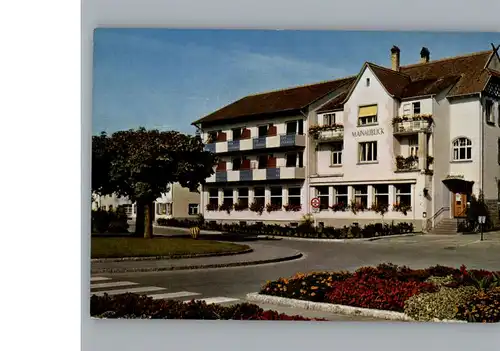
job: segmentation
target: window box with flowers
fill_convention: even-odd
[[[351,211],[353,214],[357,214],[359,211],[363,212],[367,209],[365,205],[362,203],[357,203],[354,201],[352,201],[350,206]]]
[[[264,205],[262,203],[255,201],[250,205],[250,211],[258,213],[261,215],[263,213],[264,209]]]
[[[347,203],[341,202],[339,202],[329,207],[335,212],[341,211],[345,211],[349,208],[348,207]]]
[[[373,211],[376,213],[378,213],[383,216],[384,214],[388,212],[388,204],[380,203],[373,203],[371,209]]]
[[[275,204],[269,203],[266,206],[266,210],[269,214],[271,212],[280,211],[282,209],[282,205]]]
[[[226,211],[229,215],[232,209],[233,209],[233,205],[231,204],[223,204],[219,206],[218,210],[221,211]]]
[[[244,202],[238,201],[240,202],[237,202],[234,206],[234,210],[237,211],[243,211],[248,209],[248,204]]]
[[[426,121],[429,125],[433,123],[433,119],[432,114],[417,114],[413,115],[407,115],[397,116],[392,119],[392,124],[393,126],[400,123],[404,122],[415,121]]]
[[[393,211],[395,211],[403,213],[405,215],[407,215],[408,211],[412,211],[410,210],[412,209],[410,205],[398,203],[394,203],[392,207]]]
[[[418,158],[417,156],[413,156],[405,157],[400,155],[396,157],[396,169],[399,171],[408,171],[417,170],[418,168]]]
[[[318,139],[319,136],[322,131],[332,131],[343,130],[345,126],[337,124],[333,124],[331,125],[314,125],[309,128],[309,135],[313,137],[314,139]]]
[[[206,210],[209,211],[217,211],[218,209],[218,205],[216,204],[210,203],[206,205]]]
[[[302,208],[300,204],[298,205],[290,204],[284,205],[285,211],[290,212],[299,212]]]

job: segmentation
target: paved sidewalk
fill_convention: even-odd
[[[91,273],[116,273],[135,272],[164,271],[194,269],[230,267],[250,265],[286,261],[302,257],[302,253],[295,249],[284,247],[279,247],[255,243],[247,243],[253,250],[253,252],[228,256],[207,257],[180,259],[156,260],[132,261],[108,262],[95,262],[91,263]]]

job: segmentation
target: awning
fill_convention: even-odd
[[[378,111],[378,106],[376,105],[372,105],[370,106],[364,106],[359,108],[359,112],[358,117],[376,116]]]

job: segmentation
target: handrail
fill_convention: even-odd
[[[446,210],[450,210],[450,207],[444,206],[445,207],[441,207],[433,216],[428,219],[428,220],[432,220],[438,216],[439,215]]]

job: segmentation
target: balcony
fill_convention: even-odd
[[[412,172],[417,171],[419,170],[419,166],[418,157],[414,156],[405,157],[403,156],[397,156],[396,159],[396,172]]]
[[[395,117],[392,122],[393,126],[393,135],[403,135],[414,134],[419,132],[423,132],[428,133],[432,132],[432,127],[433,121],[431,115],[414,115],[416,116],[409,117],[405,116],[401,117]]]
[[[344,137],[344,127],[341,125],[325,125],[321,126],[311,126],[309,129],[309,133],[316,142],[317,143],[325,143],[338,141],[342,141]]]
[[[240,170],[218,171],[206,180],[207,183],[218,183],[252,181],[279,180],[298,179],[305,179],[305,168],[301,167],[277,167],[275,168],[253,169]]]
[[[204,150],[214,153],[223,153],[245,151],[262,149],[294,147],[305,147],[305,135],[283,134],[284,135],[267,136],[235,140],[214,142],[206,144]]]

